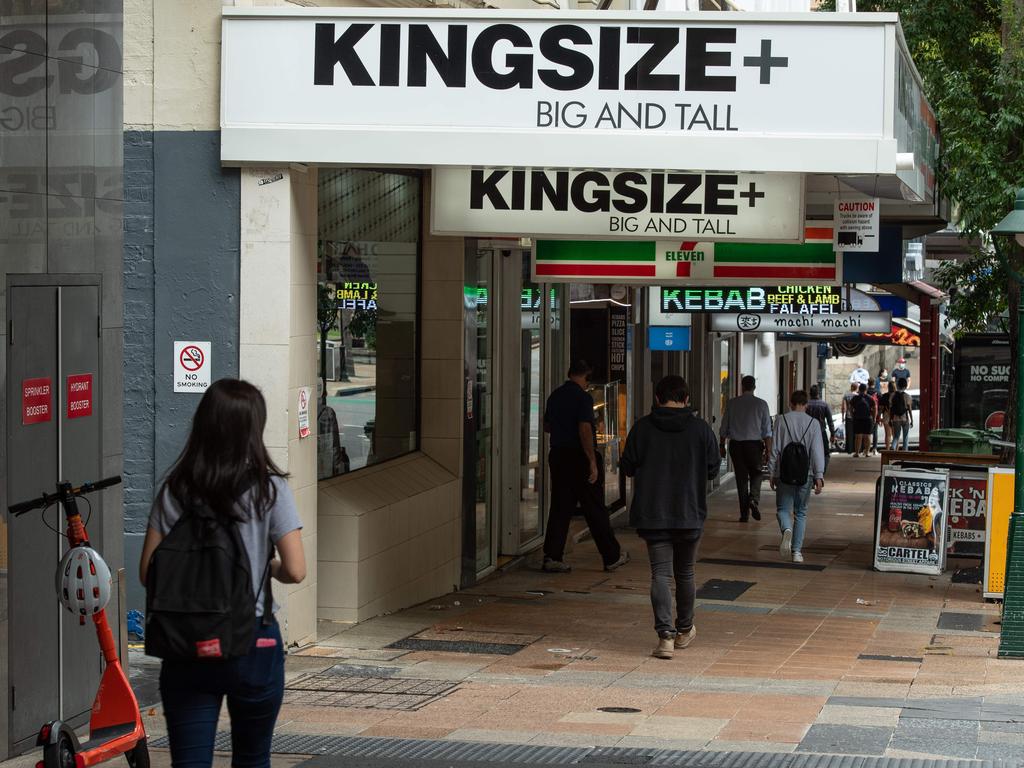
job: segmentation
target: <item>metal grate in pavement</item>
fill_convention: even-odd
[[[709,599],[727,601],[734,601],[756,584],[755,582],[713,579],[708,579],[696,592],[696,598],[701,599]]]
[[[324,672],[308,674],[289,682],[285,688],[285,703],[303,705],[414,711],[448,694],[457,687],[457,682],[386,677],[370,677],[338,674],[329,670]]]
[[[390,759],[397,768],[412,761],[480,762],[502,764],[541,765],[622,765],[685,766],[689,768],[1019,768],[1019,764],[1012,761],[867,757],[853,755],[693,751],[628,748],[559,747],[537,745],[366,737],[322,736],[278,734],[274,737],[272,751],[277,754],[309,755],[314,758],[301,764],[307,768],[339,768],[338,760],[322,761],[314,756]],[[215,748],[219,751],[230,751],[230,733],[217,733]],[[155,748],[167,748],[167,737],[159,737],[150,743]]]
[[[386,648],[416,651],[427,651],[478,654],[507,655],[512,655],[525,648],[525,644],[446,640],[409,637],[390,644]]]
[[[730,565],[735,566],[812,571],[824,571],[827,566],[815,564],[774,561],[750,560],[743,560],[723,558],[700,558],[698,562],[707,564]]]

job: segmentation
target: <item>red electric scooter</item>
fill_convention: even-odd
[[[86,768],[124,754],[131,768],[150,768],[146,734],[137,700],[121,665],[112,633],[103,609],[92,615],[106,666],[91,710],[89,739],[81,744],[74,731],[59,719],[41,726],[37,742],[43,749],[43,760],[37,763],[36,768]],[[9,506],[9,513],[16,516],[59,503],[65,512],[69,547],[89,545],[88,536],[77,507],[76,498],[121,483],[121,477],[117,476],[73,488],[68,482],[58,483],[58,492]],[[83,625],[87,619],[83,615],[80,620]]]

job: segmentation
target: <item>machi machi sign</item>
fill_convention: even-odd
[[[223,163],[341,163],[444,166],[661,168],[669,157],[674,167],[734,171],[897,175],[897,153],[920,155],[931,112],[905,114],[921,81],[909,60],[896,14],[674,13],[447,9],[223,8],[221,92],[221,156]],[[920,186],[920,180],[907,174],[908,187]]]
[[[433,171],[432,230],[435,234],[462,235],[530,235],[536,237],[582,237],[650,239],[665,237],[700,238],[719,241],[780,242],[799,243],[803,238],[803,178],[801,174],[749,174],[670,171],[620,171],[439,167]]]
[[[888,328],[892,320],[891,313],[887,311],[850,311],[834,314],[787,314],[723,313],[711,314],[711,330],[719,332],[740,331],[750,333],[810,333],[833,334],[839,332],[868,332]]]
[[[807,223],[804,233],[805,241],[801,244],[709,242],[679,240],[635,241],[577,241],[537,240],[532,268],[534,280],[538,282],[640,283],[667,285],[682,283],[709,286],[762,284],[766,280],[784,281],[788,285],[815,285],[840,284],[842,275],[842,254],[833,250],[831,224],[827,222]]]

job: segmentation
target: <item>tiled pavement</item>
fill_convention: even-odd
[[[824,495],[812,498],[806,555],[808,568],[763,566],[781,565],[773,514],[760,523],[737,524],[733,491],[715,494],[700,557],[742,564],[698,563],[698,586],[712,579],[754,583],[734,600],[699,600],[696,642],[671,661],[654,660],[647,563],[642,543],[630,531],[620,534],[635,560],[612,575],[603,572],[591,542],[579,543],[569,557],[572,574],[543,575],[534,559],[471,590],[353,627],[323,623],[319,644],[289,657],[289,681],[329,669],[342,681],[316,705],[307,692],[288,691],[278,727],[279,734],[350,735],[545,744],[780,752],[815,752],[898,757],[936,756],[1024,761],[1024,662],[996,659],[998,607],[981,601],[980,586],[951,583],[950,572],[941,577],[875,573],[870,570],[872,507],[877,460],[835,457]],[[941,612],[979,615],[978,630],[937,629]],[[406,679],[456,684],[436,698],[408,696]],[[342,692],[359,677],[365,693]],[[160,717],[153,711],[150,730],[160,732]],[[765,487],[765,510],[773,506],[773,494]],[[389,694],[384,678],[399,684]]]

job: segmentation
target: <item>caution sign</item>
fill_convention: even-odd
[[[93,377],[91,373],[70,375],[67,377],[66,390],[66,418],[71,419],[91,416],[93,411]]]
[[[52,392],[51,379],[47,377],[24,379],[22,383],[22,425],[28,425],[52,421]]]
[[[173,392],[205,392],[211,382],[211,341],[174,341],[174,373]]]

